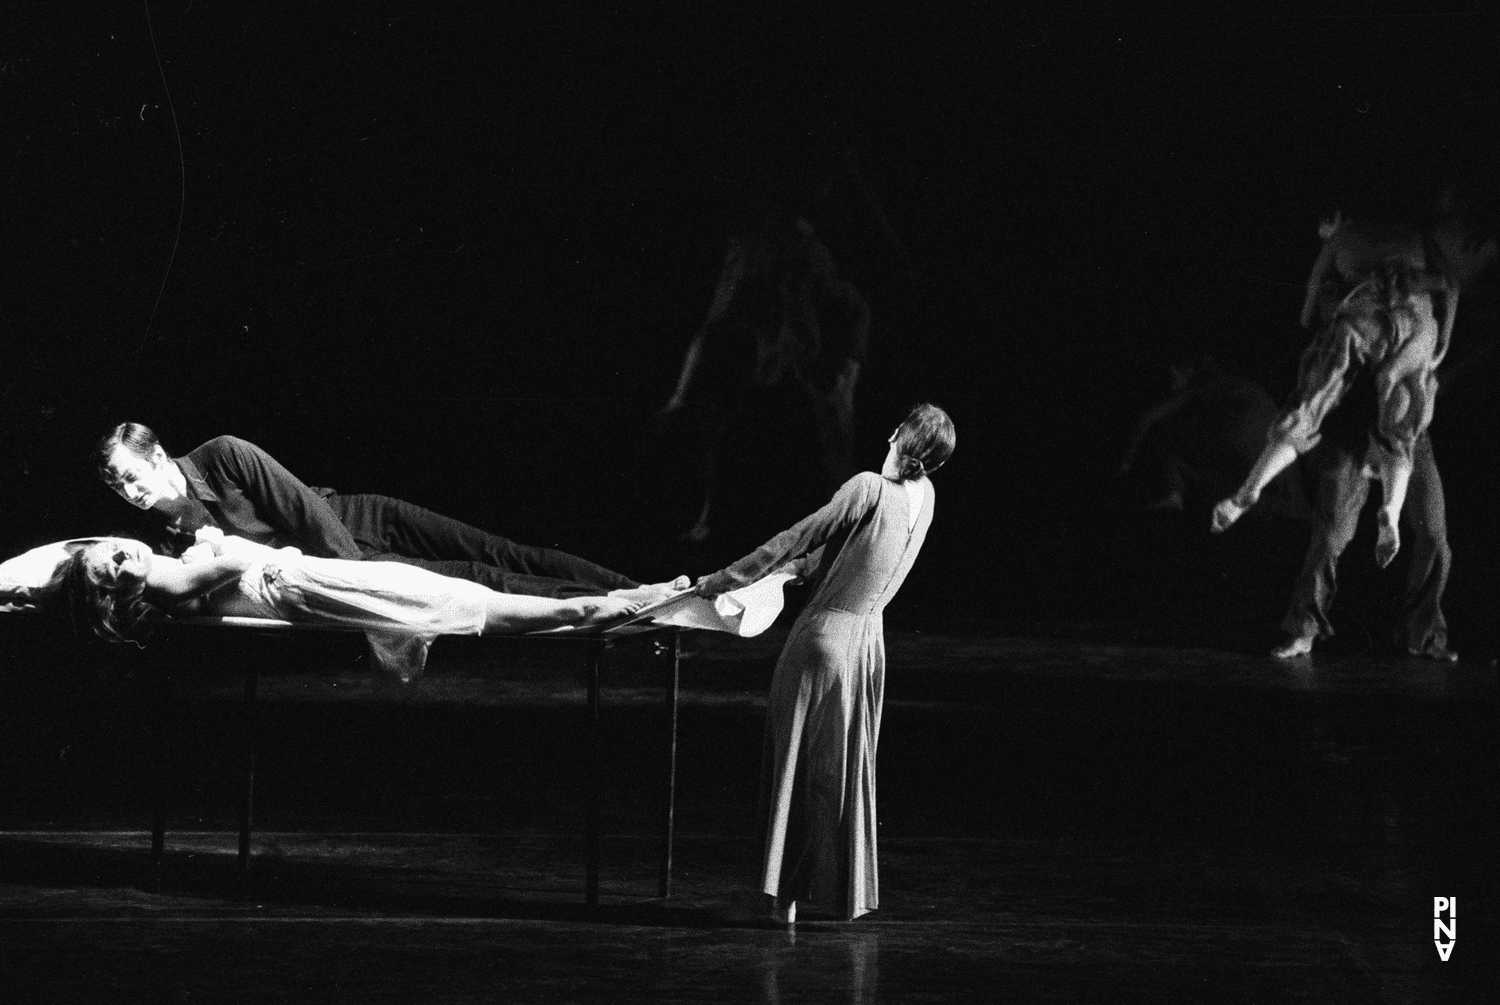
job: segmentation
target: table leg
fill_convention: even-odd
[[[588,743],[587,813],[586,822],[586,867],[585,872],[586,904],[597,905],[599,900],[600,826],[600,688],[600,667],[602,647],[591,644],[586,649]]]
[[[666,645],[658,641],[655,645],[659,654],[669,649],[669,667],[667,707],[668,731],[659,874],[659,896],[665,898],[671,896],[671,881],[675,818],[675,781],[677,762],[677,747],[680,670],[679,632],[674,628],[670,633],[670,643]]]
[[[165,666],[158,666],[154,675],[155,681],[149,773],[151,778],[152,796],[151,873],[150,887],[153,893],[161,893],[163,886],[165,821],[167,796],[167,761],[166,750],[170,713],[168,702],[171,691],[170,673]]]
[[[257,671],[253,664],[246,667],[241,733],[243,772],[239,814],[239,840],[236,877],[236,899],[244,899],[247,893],[253,811],[253,799],[255,768],[256,731],[255,708],[257,692]]]

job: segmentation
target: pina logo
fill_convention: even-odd
[[[1456,943],[1456,897],[1434,897],[1434,942],[1441,961],[1448,961]],[[1446,913],[1447,921],[1443,920]]]

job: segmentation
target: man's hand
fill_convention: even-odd
[[[236,535],[222,535],[215,547],[216,554],[222,557],[230,557],[242,559],[249,564],[274,554],[277,550]],[[295,553],[300,554],[296,549],[289,549]]]
[[[184,550],[181,556],[181,562],[189,564],[206,561],[220,555],[224,535],[221,529],[213,526],[202,526],[194,532],[195,544]]]

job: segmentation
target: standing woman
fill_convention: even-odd
[[[696,592],[709,598],[745,585],[788,565],[801,579],[818,581],[817,588],[792,629],[775,671],[768,701],[762,785],[765,842],[761,891],[773,899],[773,916],[788,923],[795,921],[796,901],[808,901],[850,921],[878,907],[875,772],[885,665],[882,613],[912,567],[932,519],[935,493],[927,477],[947,460],[955,446],[955,430],[946,412],[931,404],[915,406],[894,433],[880,474],[862,472],[845,483],[828,504],[732,565],[699,581]]]

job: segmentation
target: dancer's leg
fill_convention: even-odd
[[[1320,442],[1320,429],[1325,419],[1343,399],[1351,383],[1351,367],[1357,355],[1356,348],[1369,341],[1369,318],[1353,314],[1346,316],[1341,306],[1339,317],[1305,349],[1299,365],[1298,383],[1287,406],[1272,428],[1267,443],[1239,490],[1214,508],[1211,524],[1212,532],[1222,532],[1234,523],[1257,501],[1262,490],[1300,454],[1310,450]]]
[[[431,561],[461,563],[483,577],[475,580],[499,590],[494,574],[479,574],[478,569],[486,566],[516,576],[570,582],[600,596],[614,589],[638,587],[639,583],[621,574],[562,551],[521,544],[404,501],[376,494],[335,495],[326,500],[358,541],[376,551]],[[456,566],[454,571],[440,570],[445,574],[474,579]],[[504,592],[536,593],[526,589],[508,589]]]
[[[1410,366],[1399,357],[1377,375],[1377,388],[1380,394],[1379,436],[1372,452],[1384,486],[1384,501],[1378,517],[1379,535],[1376,554],[1378,564],[1384,568],[1400,548],[1398,528],[1413,467],[1416,440],[1424,435],[1432,419],[1437,383],[1431,369],[1420,365]]]
[[[634,612],[643,605],[640,601],[598,596],[559,600],[528,596],[493,593],[486,603],[484,634],[521,634],[564,627],[587,627],[606,623]]]
[[[1268,444],[1256,461],[1244,482],[1234,495],[1219,502],[1214,509],[1211,522],[1211,532],[1218,533],[1224,531],[1239,519],[1259,498],[1261,491],[1280,473],[1296,461],[1298,451],[1295,445],[1284,441],[1273,441]]]
[[[438,574],[477,583],[499,593],[550,598],[571,598],[600,595],[606,592],[596,586],[574,582],[570,580],[508,572],[495,566],[474,562],[429,560],[392,553],[371,552],[365,555],[366,560],[385,561],[420,567]]]
[[[1282,626],[1290,640],[1272,653],[1279,658],[1291,658],[1307,654],[1316,640],[1334,634],[1327,616],[1336,592],[1336,568],[1340,555],[1354,536],[1359,516],[1368,495],[1369,483],[1362,473],[1360,460],[1350,451],[1325,443],[1307,456],[1317,476],[1318,482],[1312,509],[1312,526],[1309,547]]]
[[[1410,542],[1406,593],[1396,631],[1396,644],[1412,654],[1445,661],[1455,660],[1458,656],[1448,649],[1447,626],[1440,606],[1453,558],[1446,534],[1446,515],[1444,489],[1434,458],[1430,437],[1425,434],[1418,438],[1413,454],[1413,469],[1406,506],[1402,509],[1402,520]]]
[[[1383,568],[1389,565],[1399,550],[1400,542],[1398,527],[1407,493],[1412,470],[1412,458],[1395,455],[1385,462],[1380,473],[1383,489],[1382,505],[1377,514],[1377,531],[1376,560],[1378,565]]]

